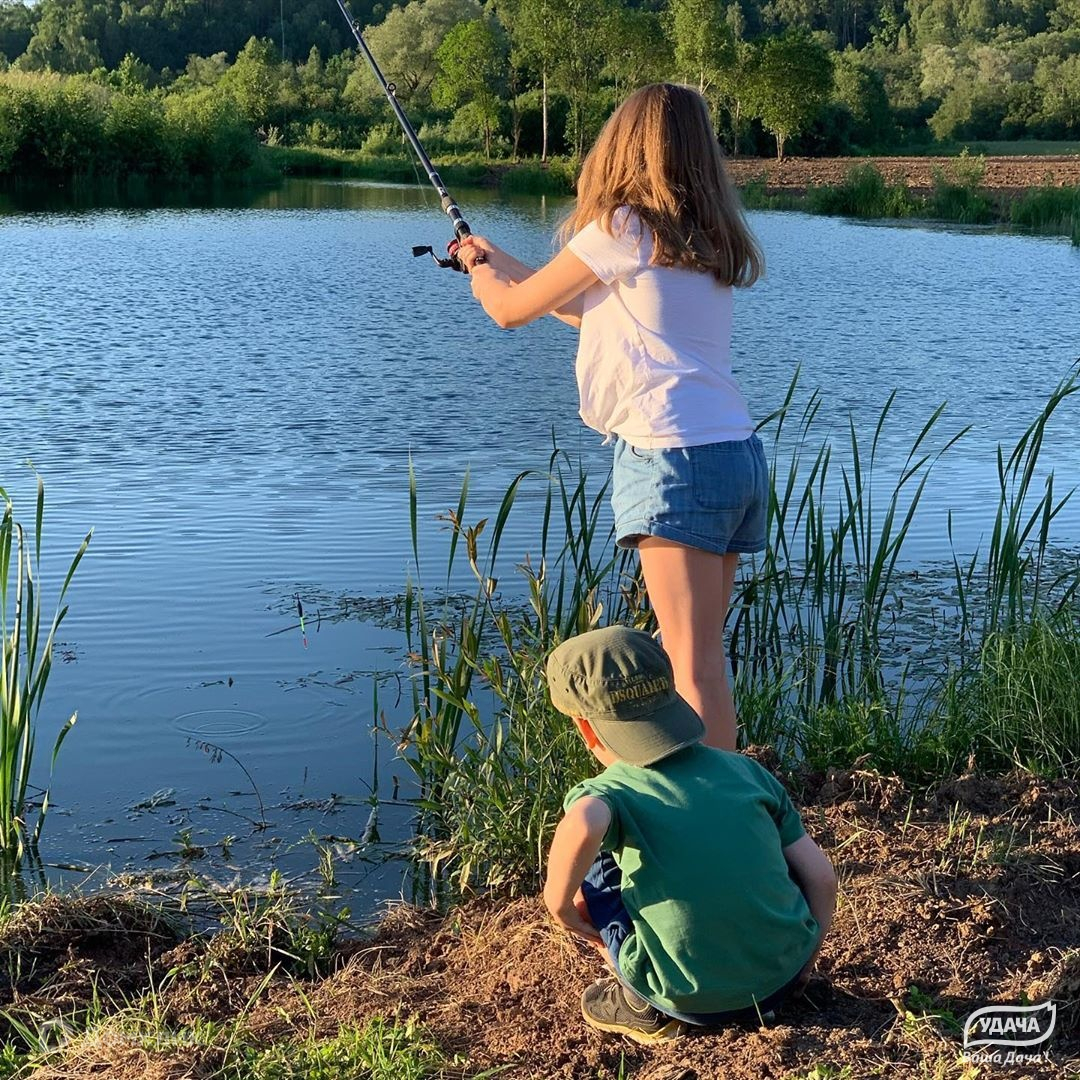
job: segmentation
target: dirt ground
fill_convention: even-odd
[[[736,184],[742,186],[751,181],[764,178],[768,192],[802,193],[811,185],[841,185],[850,169],[858,165],[873,164],[891,186],[901,181],[914,191],[926,192],[933,187],[934,169],[941,169],[948,176],[955,174],[958,159],[943,157],[840,158],[786,158],[782,163],[774,160],[739,158],[728,160],[727,166]],[[980,186],[987,189],[1013,192],[1046,185],[1080,187],[1080,155],[1061,156],[1005,156],[985,158],[985,172]]]
[[[390,910],[373,937],[344,943],[327,975],[313,980],[275,976],[254,1003],[251,995],[263,985],[268,957],[218,939],[177,940],[151,919],[126,926],[119,906],[102,902],[82,927],[40,916],[0,938],[8,961],[0,971],[0,1010],[72,1013],[94,984],[100,1000],[154,984],[159,1017],[174,1030],[204,1018],[237,1019],[263,1044],[286,1038],[332,1037],[340,1027],[377,1016],[418,1019],[447,1053],[468,1056],[464,1077],[497,1065],[513,1080],[772,1080],[859,1080],[870,1077],[959,1080],[1022,1076],[1061,1077],[1080,1070],[1080,784],[1021,776],[999,779],[963,775],[928,793],[912,794],[900,781],[871,773],[834,771],[790,780],[808,828],[832,857],[842,882],[838,914],[810,991],[766,1025],[701,1032],[653,1049],[594,1032],[579,1018],[580,991],[603,972],[594,954],[552,928],[538,899],[473,902],[442,917],[402,905]],[[212,1078],[221,1056],[182,1041],[159,1051],[115,1038],[76,1041],[38,1078]],[[1040,1003],[1052,999],[1058,1006],[1056,1031],[1049,1043],[1049,1060],[1021,1065],[973,1065],[963,1063],[961,1028],[966,1015],[986,1004]]]

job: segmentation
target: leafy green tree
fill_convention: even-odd
[[[671,46],[666,36],[661,18],[657,13],[643,9],[617,6],[612,13],[608,26],[608,43],[607,62],[602,74],[613,81],[616,98],[649,83],[661,81],[670,76],[674,62]]]
[[[109,82],[123,93],[129,94],[144,91],[150,87],[153,76],[152,69],[141,61],[132,53],[127,53],[117,68],[110,75]]]
[[[50,70],[58,72],[88,73],[105,64],[99,44],[106,35],[102,23],[105,12],[94,8],[89,0],[75,0],[70,5],[44,4],[35,32],[17,66],[25,70]]]
[[[563,93],[570,103],[569,140],[576,155],[582,157],[587,143],[595,133],[603,119],[598,108],[596,90],[606,62],[611,18],[614,12],[614,0],[558,0],[550,5],[551,22],[547,31],[554,44],[554,62],[550,73],[556,89]]]
[[[727,9],[725,18],[731,33],[731,47],[726,56],[724,65],[716,69],[713,95],[727,111],[730,118],[733,155],[738,155],[746,105],[752,89],[751,70],[755,54],[753,47],[743,39],[743,22],[741,10],[737,4],[731,4]]]
[[[757,48],[750,67],[750,92],[752,109],[763,125],[776,139],[778,159],[782,161],[786,140],[801,131],[811,122],[828,99],[833,87],[833,72],[829,54],[820,44],[803,34],[794,33],[765,39]]]
[[[492,138],[499,123],[501,105],[506,76],[508,47],[504,37],[498,33],[491,19],[481,18],[456,25],[445,37],[434,55],[439,69],[433,88],[432,96],[434,104],[440,107],[470,106],[469,114],[482,128],[486,156],[490,159]]]
[[[229,68],[228,58],[226,52],[219,52],[207,57],[192,55],[188,57],[184,75],[176,82],[181,89],[216,86]]]
[[[673,47],[675,70],[681,79],[696,83],[700,92],[704,94],[716,83],[719,71],[732,63],[734,48],[734,34],[726,18],[725,0],[670,0],[667,11],[667,31]]]
[[[540,83],[541,119],[541,161],[546,162],[548,158],[549,142],[549,79],[558,62],[559,45],[552,32],[551,23],[562,0],[499,0],[497,9],[501,21],[508,31],[511,41],[511,67],[532,67],[538,75]],[[515,131],[515,148],[519,133]]]
[[[1074,54],[1064,58],[1046,57],[1037,65],[1034,78],[1035,87],[1041,91],[1042,105],[1036,120],[1044,136],[1060,138],[1074,138],[1080,136],[1080,54]]]
[[[306,61],[297,68],[297,74],[300,102],[303,107],[309,110],[329,112],[337,107],[344,81],[338,81],[333,74],[328,72],[317,46],[312,46]]]
[[[428,106],[432,88],[440,70],[435,55],[447,34],[458,24],[481,18],[482,10],[479,0],[411,0],[405,7],[391,9],[384,20],[364,35],[387,80],[395,84],[399,98],[418,110]],[[355,106],[362,106],[382,93],[364,58],[357,55],[355,69],[346,86],[345,96]]]
[[[34,16],[33,9],[17,0],[0,0],[0,54],[10,60],[14,60],[23,53],[33,36],[34,28]]]
[[[850,48],[843,52],[833,54],[834,101],[846,108],[852,117],[851,139],[858,145],[865,147],[880,147],[889,143],[895,137],[895,129],[883,79],[879,73],[864,63],[859,53]]]
[[[243,116],[255,127],[267,127],[277,106],[282,83],[276,48],[270,40],[251,37],[238,56],[234,64],[223,75],[220,82],[221,89],[229,93],[236,102]]]

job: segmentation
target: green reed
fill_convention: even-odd
[[[840,446],[819,432],[822,400],[817,392],[800,401],[798,375],[761,430],[772,441],[767,551],[742,561],[729,616],[729,654],[744,743],[774,745],[784,761],[820,767],[860,764],[923,781],[973,762],[994,769],[1017,765],[1059,773],[1080,764],[1080,705],[1075,688],[1080,652],[1076,598],[1080,565],[1061,566],[1050,542],[1050,527],[1068,500],[1037,467],[1050,420],[1078,387],[1075,370],[1055,391],[1011,450],[998,449],[998,499],[985,550],[953,558],[951,570],[928,584],[902,555],[934,468],[968,429],[946,432],[942,405],[913,434],[899,466],[885,470],[882,447],[895,441],[895,392],[865,434],[850,423]],[[421,789],[417,852],[436,883],[461,891],[487,886],[507,893],[535,888],[565,791],[595,767],[569,723],[552,711],[544,686],[543,662],[555,643],[593,626],[617,621],[654,629],[636,557],[615,549],[605,507],[609,477],[593,491],[584,472],[556,448],[545,472],[516,476],[491,523],[466,524],[468,478],[446,519],[451,528],[445,581],[435,601],[414,581],[407,587],[405,615],[414,667],[414,714],[402,747]],[[537,549],[517,567],[526,584],[525,598],[507,599],[499,583],[503,534],[524,484],[546,484]],[[451,590],[454,572],[463,550],[476,587],[465,598]],[[415,475],[410,480],[414,557],[420,566]]]
[[[614,553],[612,527],[603,523],[607,483],[591,493],[585,473],[556,448],[545,472],[518,474],[504,495],[494,519],[467,524],[468,478],[464,480],[456,508],[443,515],[450,528],[445,578],[438,601],[427,597],[418,579],[407,586],[404,613],[410,653],[415,665],[413,717],[404,734],[405,758],[420,783],[419,849],[435,886],[445,878],[461,891],[485,882],[511,892],[536,885],[549,835],[561,811],[561,798],[572,784],[589,774],[589,755],[571,726],[547,702],[543,673],[544,659],[558,641],[604,622],[648,619],[636,606],[640,598],[627,553]],[[500,589],[500,549],[507,521],[524,484],[541,483],[545,489],[538,549],[516,568],[526,583],[526,598],[507,604]],[[457,564],[463,552],[476,585],[472,595],[452,592]],[[410,475],[410,509],[414,556],[419,567],[416,479]]]
[[[880,705],[885,688],[882,622],[894,591],[898,559],[935,463],[965,432],[957,432],[935,449],[927,448],[945,409],[938,407],[912,441],[899,475],[887,481],[883,505],[879,497],[879,453],[895,399],[892,393],[880,413],[867,447],[850,421],[848,439],[849,459],[837,468],[831,442],[812,442],[822,398],[815,392],[798,412],[793,403],[798,381],[797,374],[780,409],[761,426],[773,429],[770,503],[767,520],[767,549],[763,556],[745,561],[731,605],[729,654],[744,733],[749,741],[788,744],[811,756],[819,718],[846,715],[837,705],[854,700]],[[873,715],[889,717],[888,730],[898,735],[896,712],[875,710]],[[793,439],[789,436],[789,422],[797,425]]]
[[[1010,216],[1012,224],[1038,233],[1070,236],[1074,244],[1080,245],[1080,188],[1056,187],[1048,185],[1025,192],[1010,208]]]
[[[69,609],[62,604],[73,576],[92,536],[87,534],[67,570],[51,622],[45,625],[39,584],[45,487],[38,477],[34,538],[32,543],[14,517],[13,502],[2,488],[3,517],[0,521],[0,636],[4,645],[0,673],[0,858],[9,866],[36,850],[49,802],[49,790],[43,791],[35,825],[31,830],[28,819],[32,802],[30,777],[34,758],[36,731],[52,664],[52,652],[56,633]],[[77,716],[73,714],[60,730],[52,749],[52,766]],[[14,556],[14,593],[11,580]]]
[[[903,182],[889,186],[879,170],[869,162],[849,169],[843,183],[838,186],[811,186],[806,193],[807,208],[814,213],[830,215],[842,215],[869,218],[899,218],[917,214],[921,206]]]

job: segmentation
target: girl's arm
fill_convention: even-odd
[[[555,921],[571,932],[594,941],[601,941],[596,929],[584,919],[575,904],[575,897],[600,849],[611,820],[611,812],[604,800],[590,796],[584,796],[573,803],[557,827],[549,855],[544,893],[544,902]]]
[[[459,257],[470,270],[474,295],[481,303],[488,315],[500,326],[506,328],[524,325],[545,314],[551,314],[572,326],[579,327],[583,311],[583,292],[598,280],[597,276],[567,248],[537,272],[479,237],[473,237],[459,248]],[[487,263],[476,264],[470,247],[484,251]]]
[[[801,973],[807,979],[813,970],[823,941],[831,924],[835,909],[837,894],[837,879],[831,863],[812,838],[804,834],[799,840],[783,849],[783,854],[791,872],[804,894],[811,911],[820,928],[820,935],[816,949]]]

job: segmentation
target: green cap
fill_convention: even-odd
[[[602,744],[625,762],[642,766],[652,764],[680,749],[701,741],[705,731],[701,718],[675,690],[671,662],[660,645],[646,632],[621,626],[612,626],[583,633],[560,644],[550,655],[547,662],[547,678],[552,704],[563,714],[587,719]]]

